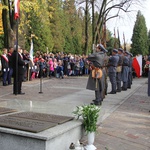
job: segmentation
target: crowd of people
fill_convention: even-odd
[[[22,81],[28,81],[32,80],[36,78],[53,78],[53,77],[62,79],[68,76],[76,76],[89,75],[89,79],[87,85],[87,89],[94,90],[95,92],[95,100],[94,98],[93,103],[100,106],[107,93],[110,94],[116,94],[116,92],[126,91],[129,88],[131,88],[132,82],[132,78],[134,75],[133,71],[132,62],[133,55],[127,51],[125,51],[121,48],[112,50],[112,53],[109,57],[107,54],[108,51],[104,48],[102,44],[99,44],[96,49],[96,52],[88,56],[84,55],[74,55],[70,53],[68,54],[59,52],[55,54],[51,53],[43,53],[39,51],[36,52],[32,60],[30,56],[28,50],[22,49],[18,46],[18,68],[16,68],[16,48],[11,47],[7,50],[6,48],[3,49],[3,53],[1,56],[1,64],[2,80],[3,86],[12,85],[10,84],[14,83],[13,94],[25,94],[21,92]],[[107,78],[111,79],[110,80],[112,90],[108,93],[107,90]],[[17,71],[19,79],[17,82],[15,78]],[[18,85],[19,88],[16,92],[16,82]],[[12,83],[12,77],[14,77],[14,81]],[[145,58],[145,63],[147,58]]]

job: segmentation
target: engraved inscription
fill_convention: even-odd
[[[48,122],[44,122],[36,120],[27,119],[23,118],[18,118],[14,117],[4,116],[5,117],[0,117],[0,125],[1,127],[5,127],[9,128],[22,130],[25,131],[29,131],[35,133],[42,131],[55,126],[57,125],[56,123]]]
[[[12,113],[13,112],[17,112],[15,111],[17,110],[8,108],[2,107],[0,107],[0,115],[3,114]]]
[[[26,118],[34,120],[46,121],[47,122],[52,122],[60,124],[64,123],[73,119],[75,118],[73,117],[64,116],[49,114],[40,113],[30,112],[21,112],[23,113],[19,113],[11,115],[9,116],[15,117]]]

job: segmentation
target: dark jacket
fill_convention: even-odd
[[[24,69],[25,63],[22,56],[20,54],[15,51],[12,53],[12,63],[13,61],[12,65],[14,72],[13,70],[13,75],[16,75],[16,68],[18,71],[17,70],[18,74],[19,75],[23,75],[24,73]],[[18,70],[16,67],[16,58],[18,55],[18,61],[17,66],[18,64]]]

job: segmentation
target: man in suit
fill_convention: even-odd
[[[5,47],[3,50],[3,54],[1,56],[2,72],[3,86],[7,86],[8,85],[7,82],[9,67],[9,61],[7,55],[7,50]]]
[[[87,89],[95,91],[95,100],[92,101],[95,103],[91,103],[97,105],[101,105],[103,100],[103,92],[105,84],[105,80],[102,69],[103,69],[104,65],[105,54],[104,51],[107,51],[103,46],[102,44],[99,44],[96,49],[96,52],[88,56],[88,58],[87,58],[90,63],[90,65],[92,69],[90,73],[89,78],[87,83],[87,87],[86,87]],[[101,71],[101,75],[103,76],[99,77],[98,78],[98,74],[95,74],[95,78],[92,73],[94,71],[97,70]]]
[[[117,49],[113,49],[112,51],[112,55],[109,59],[108,64],[108,73],[111,84],[112,89],[110,90],[112,91],[107,94],[116,94],[116,84],[117,86],[116,81],[116,68],[118,64],[119,58],[118,53],[117,55],[118,51]]]
[[[26,64],[23,59],[23,57],[21,53],[22,53],[21,50],[20,46],[18,46],[18,53],[16,50],[16,45],[14,48],[14,52],[12,54],[12,58],[13,66],[12,64],[13,70],[13,75],[14,79],[13,86],[13,94],[17,95],[18,94],[22,94],[20,95],[26,94],[22,92],[22,83],[24,75],[24,67]]]

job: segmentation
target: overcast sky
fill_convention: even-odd
[[[125,39],[127,43],[131,43],[131,39],[133,31],[134,26],[136,19],[137,12],[139,9],[144,17],[145,17],[147,29],[149,32],[150,28],[150,0],[146,0],[146,2],[143,2],[141,6],[135,6],[131,9],[136,11],[131,12],[133,13],[127,14],[125,16],[125,14],[120,17],[122,18],[112,19],[111,20],[107,22],[107,27],[113,34],[114,32],[114,27],[116,30],[116,36],[117,34],[117,27],[119,30],[119,32],[121,43],[123,43],[123,31],[125,35]]]

